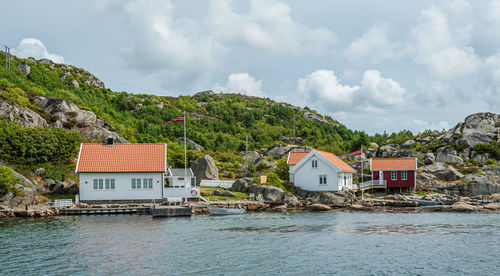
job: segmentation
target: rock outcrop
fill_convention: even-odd
[[[309,120],[310,120],[317,123],[327,124],[332,126],[336,126],[334,124],[330,122],[323,118],[322,118],[315,114],[311,112],[306,112],[303,114],[303,118]]]
[[[215,180],[219,179],[219,172],[214,160],[210,155],[204,155],[204,156],[192,163],[191,168],[196,178],[197,186],[201,181],[202,179]]]
[[[285,192],[280,188],[274,186],[270,186],[253,184],[249,189],[248,192],[250,193],[254,193],[255,195],[262,194],[264,200],[269,201],[281,201],[285,195]]]
[[[41,116],[37,113],[28,108],[22,107],[16,104],[13,104],[8,101],[3,101],[5,100],[0,99],[0,118],[6,118],[19,124],[25,127],[34,127],[38,126],[46,128],[48,125],[47,121]]]
[[[442,180],[451,181],[457,180],[463,178],[464,176],[454,168],[451,166],[441,162],[437,162],[433,164],[422,168],[422,171],[433,175]]]
[[[97,140],[102,140],[110,136],[114,137],[115,141],[121,143],[127,143],[128,141],[116,133],[114,128],[110,124],[103,120],[97,118],[97,117],[92,111],[81,109],[72,103],[64,99],[54,98],[49,98],[38,96],[34,99],[34,104],[38,105],[47,115],[55,119],[50,124],[51,127],[57,127],[69,129],[74,129],[78,131],[88,139]]]
[[[248,190],[249,183],[250,183],[255,179],[253,178],[247,177],[236,180],[235,182],[234,182],[231,188],[232,191],[241,192],[247,192]]]
[[[445,138],[452,140],[456,140],[459,144],[471,147],[475,146],[478,143],[487,143],[496,138],[497,140],[498,131],[500,127],[500,114],[485,112],[487,113],[479,113],[473,114],[468,116],[463,123],[457,124],[454,128],[450,130],[445,134]]]
[[[20,62],[17,67],[25,76],[29,75],[29,74],[31,70],[31,68],[29,64],[25,62]]]

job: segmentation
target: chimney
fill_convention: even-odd
[[[108,146],[112,146],[113,144],[113,136],[108,136],[107,140],[107,144]]]

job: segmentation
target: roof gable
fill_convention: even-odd
[[[91,172],[166,172],[166,148],[165,144],[115,144],[111,145],[97,144],[82,144],[80,150],[77,166],[75,171],[76,173]]]
[[[300,162],[303,158],[309,154],[309,152],[289,152],[289,154],[287,160],[287,164],[296,164]]]
[[[347,164],[333,154],[328,152],[314,150],[310,152],[297,163],[297,164],[289,171],[293,173],[304,165],[313,156],[315,156],[321,159],[327,164],[337,171],[352,172],[357,172]]]
[[[372,171],[377,170],[415,170],[417,169],[417,165],[416,158],[373,158],[370,163],[370,167]]]

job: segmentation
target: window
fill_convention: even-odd
[[[137,189],[141,189],[141,179],[136,179]]]
[[[319,178],[319,184],[322,185],[326,185],[327,183],[327,179],[326,175],[320,175]]]
[[[312,160],[312,168],[317,168],[318,166],[317,160]]]
[[[391,174],[391,180],[397,180],[397,171],[392,171]]]
[[[115,179],[112,179],[110,180],[111,184],[111,189],[114,190],[115,188]]]
[[[105,179],[105,189],[109,190],[110,188],[110,179]]]
[[[153,188],[153,179],[149,179],[148,182],[148,188],[151,189]]]
[[[99,189],[102,190],[103,188],[103,179],[99,179]]]
[[[143,179],[143,188],[146,189],[148,188],[148,179]]]
[[[132,180],[131,184],[132,182],[131,186],[132,184],[132,189],[136,189],[136,179],[132,179]]]
[[[93,189],[96,190],[98,189],[98,179],[94,179],[93,182]]]
[[[401,173],[402,175],[401,176],[402,180],[407,180],[407,171],[402,171]]]

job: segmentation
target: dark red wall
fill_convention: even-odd
[[[407,180],[402,180],[401,177],[401,171],[397,171],[397,180],[391,180],[391,171],[384,171],[383,173],[383,177],[386,181],[387,185],[388,188],[399,187],[414,187],[415,175],[415,171],[407,171]],[[379,176],[377,171],[373,171],[372,174],[373,180],[378,180]]]

